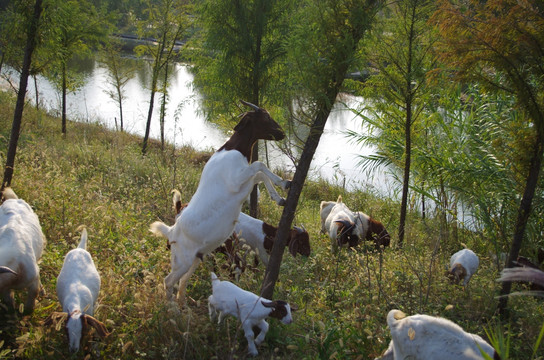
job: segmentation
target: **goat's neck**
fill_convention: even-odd
[[[223,150],[237,150],[245,156],[249,163],[251,163],[252,153],[253,146],[254,146],[258,139],[241,132],[235,132],[227,141],[218,151]]]

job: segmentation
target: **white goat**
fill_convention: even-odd
[[[252,149],[258,139],[273,140],[281,140],[285,136],[281,128],[270,116],[267,111],[252,104],[243,102],[255,110],[245,113],[234,129],[234,134],[209,160],[204,167],[198,188],[187,206],[183,211],[183,216],[178,217],[173,227],[160,222],[152,223],[150,230],[155,234],[167,237],[171,246],[171,272],[165,279],[165,286],[168,300],[172,300],[174,293],[174,286],[179,282],[179,296],[184,301],[187,282],[204,256],[222,244],[232,233],[243,203],[255,184],[260,182],[264,183],[272,199],[280,205],[285,205],[285,200],[279,196],[272,184],[288,189],[290,182],[274,174],[261,162],[256,161],[250,164]]]
[[[359,241],[364,239],[371,240],[375,242],[376,247],[384,246],[389,246],[390,242],[390,236],[386,230],[382,223],[361,212],[352,212],[343,202],[340,195],[336,202],[332,201],[322,201],[320,205],[321,229],[323,233],[328,234],[331,240],[332,248],[336,251],[338,247],[348,244],[349,247],[354,247],[358,245]]]
[[[391,310],[387,317],[387,322],[390,329],[392,339],[387,350],[379,359],[386,360],[418,359],[463,360],[484,359],[481,351],[496,359],[500,359],[492,346],[477,335],[465,332],[460,326],[444,318],[421,315],[407,316],[399,310]]]
[[[472,250],[468,249],[462,249],[451,256],[450,261],[450,268],[447,275],[453,283],[458,284],[462,279],[464,288],[468,285],[469,281],[473,274],[477,271],[479,264],[479,258]]]
[[[290,305],[284,301],[279,300],[275,301],[268,300],[240,288],[228,281],[220,281],[215,274],[211,272],[212,292],[208,299],[208,305],[210,320],[213,322],[219,312],[218,322],[220,324],[225,315],[230,315],[236,317],[241,321],[245,336],[248,342],[248,353],[253,356],[258,354],[256,346],[260,344],[264,339],[269,328],[269,324],[264,320],[268,317],[272,317],[276,318],[285,324],[289,324],[293,321],[291,311]],[[260,332],[256,339],[253,329],[256,325],[260,330]]]
[[[58,320],[66,321],[66,329],[68,337],[70,351],[75,352],[79,350],[82,335],[86,332],[88,325],[95,327],[99,336],[104,337],[109,335],[104,324],[93,317],[96,303],[99,293],[101,280],[92,258],[87,249],[87,230],[83,229],[80,242],[78,247],[68,252],[65,257],[63,266],[57,280],[57,284],[56,289],[58,297],[63,309],[61,313],[57,312],[53,313],[46,322],[46,324],[57,323]]]
[[[42,288],[39,271],[38,262],[42,255],[46,242],[38,217],[24,200],[18,198],[11,188],[6,188],[3,193],[5,200],[0,207],[0,294],[8,307],[15,308],[13,290],[27,289],[28,293],[24,306],[24,313],[33,313],[36,297]]]
[[[261,220],[252,217],[244,213],[240,213],[234,230],[242,241],[249,245],[259,256],[259,257],[266,267],[269,259],[268,255],[271,251],[278,228],[271,225]],[[304,256],[309,256],[311,251],[308,232],[303,228],[295,226],[290,232],[286,245],[294,258],[298,254]]]

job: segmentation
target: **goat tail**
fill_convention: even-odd
[[[157,236],[162,236],[166,237],[170,230],[170,227],[160,221],[156,221],[150,225],[150,231]]]
[[[342,203],[343,202],[342,197],[340,194],[337,200],[337,203]]]
[[[399,310],[395,309],[393,309],[388,313],[387,318],[387,323],[391,330],[392,329],[396,327],[398,321],[404,319],[407,315],[403,312]]]
[[[78,246],[78,248],[85,250],[87,249],[87,242],[88,236],[86,228],[84,227],[82,230],[81,234],[81,238],[80,242]]]
[[[15,193],[10,187],[6,187],[3,192],[2,195],[2,196],[4,200],[13,199],[18,199],[18,197]]]
[[[218,280],[219,280],[215,273],[213,272],[211,272],[211,280],[213,284],[213,281]]]

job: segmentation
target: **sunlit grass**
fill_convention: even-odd
[[[207,298],[211,293],[209,275],[213,269],[223,279],[230,275],[222,266],[226,260],[219,255],[207,258],[192,277],[188,287],[188,305],[180,310],[167,305],[163,285],[164,276],[169,272],[169,255],[164,239],[153,237],[147,227],[157,219],[174,223],[170,192],[174,187],[182,191],[182,201],[188,201],[196,189],[205,156],[189,148],[160,150],[153,142],[147,156],[141,157],[140,139],[132,135],[112,132],[97,124],[69,123],[67,137],[60,135],[60,121],[27,107],[17,155],[13,187],[19,196],[31,204],[40,218],[48,242],[40,266],[46,296],[40,296],[33,316],[11,319],[1,327],[0,358],[49,359],[70,359],[64,332],[44,327],[41,322],[52,312],[61,310],[55,291],[56,279],[66,253],[79,242],[79,225],[86,225],[89,233],[89,250],[101,275],[102,284],[96,317],[105,323],[112,334],[105,340],[90,338],[77,358],[134,359],[171,359],[246,358],[247,344],[238,321],[231,318],[219,327],[208,319]],[[495,315],[498,271],[486,253],[492,246],[471,232],[461,232],[456,240],[450,226],[435,219],[422,220],[413,212],[409,218],[404,249],[386,249],[383,254],[374,251],[372,246],[361,246],[358,251],[342,251],[335,255],[331,253],[329,240],[320,231],[319,206],[320,200],[335,200],[341,194],[349,207],[362,210],[381,220],[395,239],[398,204],[377,194],[361,192],[346,193],[341,187],[318,181],[306,184],[295,217],[295,223],[305,225],[311,236],[312,254],[309,258],[292,258],[286,251],[274,296],[298,305],[294,323],[286,327],[273,319],[266,340],[259,348],[260,358],[341,359],[372,359],[385,350],[390,339],[384,318],[390,309],[397,308],[409,314],[422,313],[447,317],[469,331],[485,336],[484,328],[492,328],[497,321]],[[542,302],[529,297],[511,299],[512,317],[509,326],[501,328],[511,336],[511,359],[530,358],[544,318]],[[461,242],[479,251],[481,264],[468,289],[450,285],[443,274],[451,252],[462,247]],[[0,93],[0,160],[4,163],[12,116],[11,100]],[[262,265],[254,271],[247,270],[238,281],[239,286],[258,293],[265,273]],[[282,210],[262,191],[260,207],[264,221],[277,225]]]

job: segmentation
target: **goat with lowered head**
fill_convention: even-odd
[[[390,236],[386,230],[382,223],[361,212],[353,212],[343,203],[341,195],[336,201],[322,201],[320,205],[321,231],[330,237],[333,250],[337,251],[337,248],[347,244],[350,247],[356,247],[362,239],[373,240],[377,248],[389,246],[390,242]]]
[[[384,360],[422,359],[463,360],[469,360],[484,359],[482,352],[495,359],[500,359],[494,348],[478,335],[465,332],[461,327],[447,319],[425,315],[406,316],[401,310],[391,310],[387,317],[387,323],[390,329],[392,339],[387,350],[379,359]]]
[[[242,289],[228,281],[220,281],[214,273],[211,273],[212,293],[208,299],[209,316],[212,321],[219,315],[218,322],[219,324],[226,314],[236,317],[241,321],[245,336],[248,342],[248,353],[253,356],[258,354],[256,346],[263,342],[270,325],[264,320],[268,317],[276,318],[285,324],[289,324],[293,321],[290,306],[287,302],[279,300],[275,301],[270,301],[248,291]],[[258,327],[260,332],[256,339],[253,328]]]
[[[95,328],[100,337],[105,337],[109,335],[104,324],[93,317],[96,303],[99,293],[101,280],[90,253],[86,250],[88,237],[86,229],[83,229],[78,247],[68,252],[64,260],[63,266],[57,280],[57,295],[62,306],[63,312],[55,312],[46,320],[46,325],[55,324],[59,321],[66,321],[65,327],[68,337],[70,351],[75,352],[79,350],[82,336],[86,331],[89,325]]]
[[[33,313],[36,297],[42,288],[39,271],[38,262],[42,255],[46,242],[38,217],[27,203],[23,200],[18,198],[11,188],[6,188],[3,192],[4,201],[0,207],[0,294],[8,307],[15,309],[13,290],[27,289],[27,296],[24,306],[24,313]]]
[[[179,294],[183,301],[187,282],[205,255],[217,248],[232,234],[243,203],[255,184],[263,182],[271,197],[277,204],[284,206],[285,200],[275,191],[273,184],[287,190],[291,181],[284,180],[270,171],[262,162],[256,161],[251,163],[252,148],[259,139],[268,140],[282,140],[285,136],[283,131],[266,110],[249,103],[243,102],[254,110],[246,112],[234,129],[234,133],[220,149],[214,153],[204,167],[197,190],[187,206],[183,211],[183,216],[178,216],[174,225],[170,227],[162,222],[151,223],[151,231],[155,234],[167,237],[171,248],[171,264],[172,270],[165,279],[165,286],[168,300],[172,300],[174,293],[174,286],[179,282]]]
[[[450,267],[446,274],[452,283],[459,284],[460,281],[463,281],[463,286],[466,288],[473,274],[477,271],[479,264],[479,258],[472,250],[468,249],[463,249],[451,255],[450,262]]]

